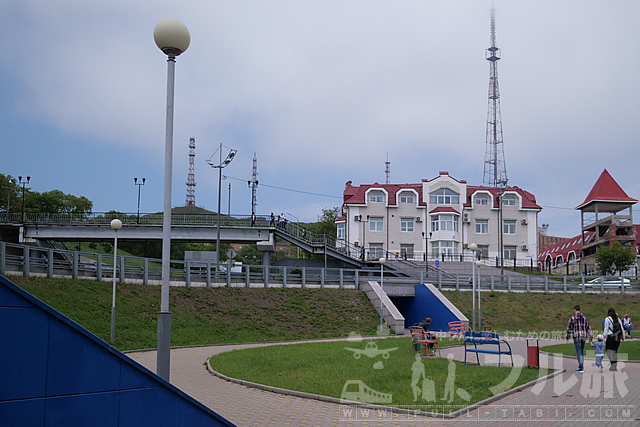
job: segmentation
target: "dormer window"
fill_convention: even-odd
[[[503,204],[506,206],[515,206],[516,204],[516,197],[511,195],[507,195],[503,197]]]
[[[480,194],[475,197],[475,204],[484,206],[488,205],[489,201],[489,197],[488,196],[484,194]]]
[[[445,188],[442,188],[430,193],[430,197],[429,202],[431,204],[439,204],[437,205],[445,204],[449,205],[454,204],[459,204],[459,195],[453,191]]]
[[[371,192],[369,195],[369,202],[376,203],[382,203],[384,199],[383,193],[378,191],[374,191],[376,192]]]
[[[414,197],[413,193],[405,192],[404,192],[400,194],[400,202],[403,203],[414,203]]]

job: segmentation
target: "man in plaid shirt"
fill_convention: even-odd
[[[578,365],[577,373],[584,373],[584,348],[587,337],[592,342],[592,332],[587,317],[580,312],[580,305],[574,305],[574,314],[570,319],[567,326],[566,334],[566,338],[568,341],[573,333],[574,343],[577,355]]]

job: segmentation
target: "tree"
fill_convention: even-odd
[[[337,237],[337,231],[335,221],[339,216],[340,210],[339,206],[332,208],[322,208],[322,214],[318,216],[318,222],[311,224],[309,224],[309,228],[314,232],[320,234],[325,234]]]
[[[70,194],[66,194],[59,190],[52,190],[47,192],[41,193],[31,190],[25,186],[24,191],[24,206],[25,212],[56,213],[72,213],[76,214],[85,213],[91,213],[93,206],[93,202],[83,196],[78,197]],[[23,189],[16,178],[9,175],[0,174],[0,212],[6,212],[7,208],[7,198],[9,202],[9,212],[19,213],[22,209],[22,196]]]
[[[618,272],[622,272],[627,270],[631,267],[636,264],[637,260],[636,254],[632,248],[623,246],[621,243],[616,241],[611,245],[598,247],[596,254],[596,261],[604,275],[614,275]]]
[[[7,212],[7,201],[9,204],[9,212],[20,212],[21,208],[21,188],[17,183],[17,179],[9,175],[0,174],[0,212]]]
[[[235,258],[236,261],[240,261],[244,264],[255,265],[261,265],[262,261],[262,252],[257,250],[257,244],[245,244],[238,252],[238,254]]]

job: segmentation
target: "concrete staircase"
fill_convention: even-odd
[[[382,305],[384,309],[383,316],[384,321],[395,334],[402,335],[405,333],[405,329],[404,325],[405,319],[400,312],[386,294],[383,292],[379,283],[375,281],[368,281],[360,287],[364,291],[376,310],[380,313],[382,298]]]

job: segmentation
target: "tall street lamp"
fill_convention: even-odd
[[[141,186],[145,185],[146,178],[143,177],[141,183],[138,183],[138,178],[134,176],[134,184],[139,187],[138,188],[137,210],[137,222],[139,225],[140,215],[140,206]]]
[[[434,233],[430,232],[429,231],[428,235],[424,232],[422,232],[422,235],[425,239],[425,270],[428,276],[429,267],[428,269],[428,240],[432,235]]]
[[[384,265],[386,261],[387,260],[383,257],[382,256],[379,260],[381,271],[381,285],[380,304],[381,308],[380,313],[380,331],[382,334],[383,328],[383,317],[384,307],[383,303],[384,287]]]
[[[13,181],[12,179],[8,179],[7,184],[7,195],[6,214],[6,223],[9,223],[10,200],[10,198],[12,189]]]
[[[171,316],[169,309],[170,261],[171,227],[171,195],[172,173],[174,91],[175,69],[175,58],[188,49],[190,42],[190,34],[186,26],[176,19],[168,18],[159,22],[154,29],[154,39],[156,44],[168,57],[166,119],[165,146],[164,187],[163,229],[162,236],[162,275],[161,298],[161,310],[158,315],[157,375],[169,382],[170,372],[170,350]]]
[[[30,176],[27,176],[25,181],[22,180],[22,176],[19,176],[19,185],[22,185],[22,223],[25,223],[25,187],[30,181]]]
[[[229,165],[235,156],[238,150],[233,149],[229,149],[229,152],[223,162],[222,157],[223,145],[221,142],[218,149],[219,155],[219,164],[214,163],[211,159],[208,159],[207,162],[211,167],[219,169],[218,201],[217,218],[217,232],[216,245],[218,268],[216,269],[216,273],[218,272],[219,268],[221,250],[220,247],[221,243],[220,232],[220,224],[221,218],[220,214],[221,206],[221,189],[222,173],[222,169]]]
[[[114,230],[115,234],[114,239],[114,252],[113,281],[112,303],[111,316],[111,333],[110,338],[112,346],[115,342],[115,338],[116,308],[115,306],[116,302],[116,287],[117,265],[117,231],[122,228],[122,222],[118,219],[113,219],[110,224],[110,227]]]
[[[478,246],[474,243],[470,243],[469,248],[473,254],[472,261],[472,295],[473,305],[472,312],[473,322],[472,326],[474,331],[476,330],[476,266],[480,267],[481,263],[477,258],[477,252]]]
[[[500,259],[500,263],[501,275],[505,274],[504,273],[504,235],[503,212],[503,197],[507,186],[508,180],[504,180],[499,182],[500,186],[499,196],[498,200],[499,204],[499,241]]]

